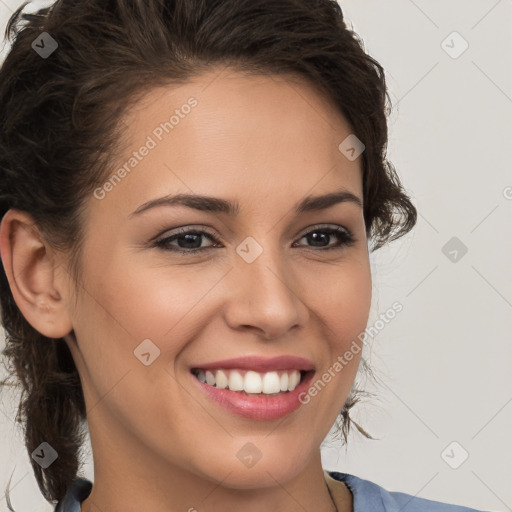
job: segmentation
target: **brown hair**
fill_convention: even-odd
[[[241,70],[250,69],[271,74],[290,73],[304,77],[328,97],[350,123],[354,133],[366,146],[363,157],[364,218],[373,250],[409,232],[416,223],[416,209],[406,195],[391,163],[386,159],[387,121],[390,105],[383,68],[365,52],[362,40],[346,26],[339,4],[330,0],[59,0],[51,6],[31,14],[23,13],[27,1],[10,18],[5,35],[13,44],[0,70],[0,219],[11,207],[28,212],[54,247],[70,252],[70,267],[76,282],[79,278],[84,204],[94,189],[104,182],[122,135],[120,119],[133,103],[152,87],[185,82],[218,64]],[[62,498],[80,468],[86,412],[79,376],[65,340],[44,337],[27,322],[14,301],[3,265],[0,269],[1,314],[7,343],[3,353],[9,364],[9,372],[23,386],[16,419],[25,425],[25,443],[29,454],[45,440],[58,452],[58,459],[46,469],[30,459],[42,495],[53,504]],[[45,59],[30,45],[46,31],[58,44],[57,49]],[[350,424],[348,411],[357,399],[351,394],[342,412],[345,441]]]

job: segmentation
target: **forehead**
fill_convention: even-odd
[[[272,197],[276,201],[289,197],[295,203],[297,199],[309,193],[320,194],[344,187],[361,196],[361,158],[350,162],[337,147],[352,131],[350,125],[329,100],[307,81],[292,75],[263,75],[247,74],[232,70],[215,70],[201,75],[184,84],[151,89],[128,111],[123,120],[126,125],[129,143],[124,154],[115,162],[114,171],[123,165],[130,170],[111,194],[132,211],[142,202],[164,193],[191,193],[222,196],[246,196],[248,202],[261,205],[263,197]],[[132,169],[125,163],[135,159],[132,152],[151,146],[143,158],[138,157]]]
[[[258,141],[273,141],[267,152],[274,148],[278,154],[279,144],[285,149],[294,146],[295,151],[299,150],[299,143],[305,138],[310,141],[302,152],[310,151],[314,147],[320,151],[325,147],[336,149],[344,136],[352,132],[350,124],[328,97],[304,77],[292,74],[277,75],[216,68],[193,78],[185,84],[155,87],[146,92],[128,111],[123,119],[128,128],[128,133],[133,141],[153,132],[158,141],[168,145],[186,138],[190,145],[198,143],[197,149],[213,140],[234,146],[238,140],[250,137],[254,144]],[[157,124],[170,121],[172,126],[169,131]],[[195,106],[190,108],[192,101]]]

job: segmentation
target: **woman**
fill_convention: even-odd
[[[328,0],[155,0],[61,1],[33,15],[13,14],[9,29],[15,42],[0,71],[1,137],[0,239],[2,320],[8,339],[4,353],[24,391],[18,412],[26,430],[26,444],[41,492],[58,512],[138,510],[165,511],[275,510],[356,511],[426,510],[454,512],[472,510],[395,493],[353,475],[322,470],[319,445],[340,414],[346,436],[350,425],[349,409],[358,400],[355,384],[371,300],[370,252],[412,230],[417,214],[385,154],[387,139],[387,94],[383,68],[365,52],[357,36],[345,27],[340,6]],[[94,463],[94,484],[78,476],[86,428],[90,434]]]

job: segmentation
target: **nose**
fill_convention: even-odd
[[[231,273],[229,286],[231,291],[225,311],[225,320],[232,329],[239,330],[256,330],[259,336],[267,340],[276,339],[286,335],[288,331],[305,325],[308,317],[308,310],[301,299],[300,291],[296,289],[297,281],[292,271],[285,263],[277,251],[264,250],[260,256],[250,264],[237,256],[235,267]]]

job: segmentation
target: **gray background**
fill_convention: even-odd
[[[394,107],[389,121],[390,137],[388,154],[419,211],[419,222],[411,234],[371,255],[374,295],[369,326],[397,300],[404,309],[375,336],[367,356],[375,370],[379,384],[367,383],[376,396],[358,408],[355,418],[379,440],[368,440],[352,434],[347,451],[332,436],[325,441],[322,453],[325,468],[348,472],[374,481],[388,489],[492,511],[512,510],[512,380],[509,369],[512,362],[512,154],[512,0],[349,0],[340,2],[348,20],[362,37],[367,51],[384,66]],[[40,512],[53,510],[40,494],[23,445],[21,431],[13,425],[15,397],[3,394],[0,410],[0,511],[7,510],[3,494],[12,471],[12,499],[15,510]],[[0,23],[2,31],[12,10],[22,3],[16,0],[0,0]],[[94,478],[90,462],[86,467],[88,478]],[[442,249],[455,236],[455,245]],[[468,250],[463,256],[462,243]]]

